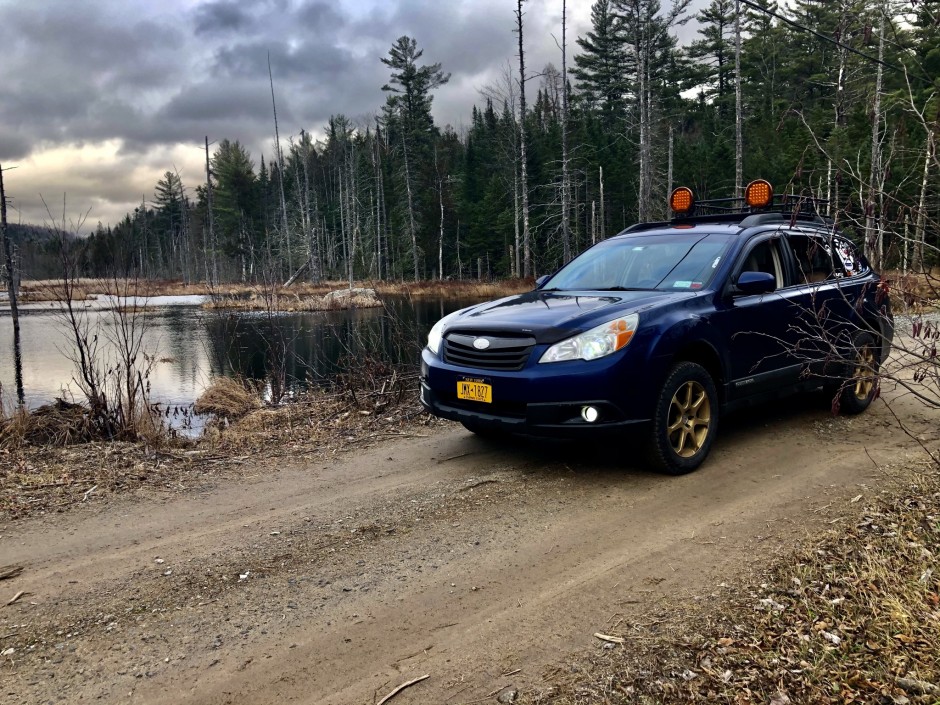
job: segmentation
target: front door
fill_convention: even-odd
[[[741,254],[734,268],[728,285],[716,308],[717,312],[713,320],[725,339],[725,349],[729,352],[725,367],[729,371],[727,383],[727,400],[732,401],[796,383],[802,367],[793,353],[794,335],[793,326],[797,318],[796,306],[786,287],[787,272],[782,239],[777,233],[755,238]],[[773,292],[757,295],[743,295],[733,285],[744,271],[765,272],[774,275],[777,288]]]

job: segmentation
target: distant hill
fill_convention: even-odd
[[[56,234],[54,230],[50,228],[42,226],[18,224],[8,224],[7,228],[9,236],[14,244],[21,245],[26,243],[37,244],[42,244],[55,238]]]

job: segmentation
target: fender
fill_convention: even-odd
[[[713,376],[718,375],[714,382],[720,391],[727,381],[727,372],[729,365],[727,346],[723,346],[719,332],[710,322],[707,316],[687,310],[687,306],[678,308],[663,320],[658,332],[649,343],[647,361],[650,372],[655,374],[656,385],[661,384],[677,356],[687,350],[703,346],[709,356],[718,363],[720,369],[710,370]]]

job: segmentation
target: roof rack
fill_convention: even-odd
[[[733,215],[744,216],[758,214],[775,214],[792,217],[796,215],[800,220],[807,216],[814,218],[823,218],[822,212],[826,210],[829,204],[829,199],[821,199],[792,194],[773,195],[770,203],[763,207],[759,208],[750,207],[744,198],[731,198],[711,199],[695,202],[692,210],[688,217],[693,217],[705,215]]]
[[[834,222],[831,217],[822,214],[830,202],[826,199],[811,198],[792,195],[774,195],[766,207],[756,208],[748,205],[744,198],[724,198],[695,201],[689,210],[679,214],[671,220],[635,224],[627,228],[624,232],[634,232],[684,224],[721,223],[739,225],[742,229],[766,224],[798,222],[830,225]]]

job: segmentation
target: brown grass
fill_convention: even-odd
[[[915,483],[897,488],[867,507],[860,503],[833,528],[805,547],[781,559],[728,602],[665,607],[654,631],[637,627],[626,632],[626,645],[611,651],[598,651],[570,667],[569,676],[559,677],[550,692],[522,697],[519,702],[571,705],[586,703],[722,703],[731,704],[940,703],[940,528],[940,478],[932,464],[913,476]]]
[[[327,311],[351,308],[374,308],[382,306],[382,302],[377,298],[365,296],[356,296],[340,299],[327,299],[323,296],[284,290],[272,296],[264,294],[256,290],[251,292],[248,296],[216,296],[201,305],[206,309],[291,312],[308,311]]]
[[[203,282],[187,283],[177,280],[142,280],[131,282],[122,280],[83,278],[75,281],[74,300],[92,299],[99,294],[127,295],[135,292],[143,297],[164,296],[205,295],[217,297],[247,297],[260,291],[259,285],[242,283],[225,283],[209,288]],[[353,283],[355,287],[375,289],[379,295],[403,295],[419,297],[466,298],[490,298],[532,290],[534,283],[531,278],[499,280],[433,280],[417,282],[377,281],[361,281]],[[61,280],[23,280],[21,288],[21,296],[23,302],[37,302],[61,300],[63,296]],[[281,288],[285,296],[295,296],[299,299],[323,295],[334,290],[348,288],[348,282],[336,280],[313,284],[306,282],[296,282],[288,288]]]
[[[256,393],[246,388],[245,383],[226,377],[218,377],[213,379],[209,386],[200,396],[195,403],[194,410],[196,414],[212,414],[218,417],[234,420],[260,408],[261,404]]]
[[[416,282],[375,282],[374,287],[378,293],[384,295],[403,295],[417,297],[450,298],[492,298],[530,291],[534,288],[534,281],[531,277],[522,279],[490,280],[435,280]]]
[[[890,292],[892,299],[892,305],[895,312],[907,312],[918,313],[935,310],[940,306],[940,270],[934,269],[929,273],[915,274],[911,273],[902,274],[898,271],[887,272],[884,276],[890,283]]]
[[[83,406],[58,399],[53,403],[42,406],[30,412],[17,410],[8,416],[0,417],[0,449],[9,449],[25,444],[55,446],[63,446],[91,441],[98,435],[88,410]]]
[[[20,302],[27,303],[55,301],[64,300],[65,294],[63,280],[22,280],[19,298]],[[82,301],[96,298],[97,294],[104,293],[104,288],[97,283],[101,280],[87,279],[76,279],[72,284],[72,301]]]

